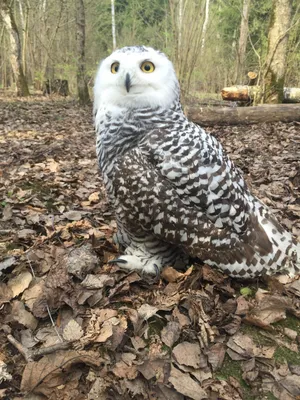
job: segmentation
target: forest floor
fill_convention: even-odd
[[[246,399],[300,399],[300,281],[288,282],[273,278],[246,282],[232,279],[206,266],[195,264],[184,273],[175,271],[172,267],[166,268],[157,282],[133,272],[129,274],[106,262],[116,257],[118,250],[112,239],[116,225],[105,195],[95,156],[95,140],[90,107],[81,108],[72,101],[35,98],[25,101],[0,98],[0,399],[121,400]],[[206,129],[219,138],[235,163],[242,169],[253,192],[272,208],[283,225],[300,237],[300,125],[296,123],[277,123],[247,126],[213,127]]]

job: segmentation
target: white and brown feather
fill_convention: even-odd
[[[282,272],[292,275],[299,273],[300,267],[300,246],[291,235],[283,229],[264,204],[251,195],[243,178],[226,154],[218,141],[198,126],[188,121],[182,112],[178,93],[172,105],[166,109],[158,106],[130,109],[110,108],[103,105],[95,110],[95,123],[97,134],[97,152],[99,163],[110,200],[114,205],[119,231],[119,239],[128,248],[129,254],[139,249],[145,257],[161,257],[162,265],[180,260],[186,262],[185,255],[199,258],[209,264],[220,268],[230,275],[245,278]]]

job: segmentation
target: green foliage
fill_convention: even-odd
[[[26,69],[30,83],[37,83],[36,87],[41,87],[44,80],[48,78],[57,78],[68,79],[71,92],[76,93],[76,72],[77,68],[75,3],[71,0],[65,0],[61,2],[54,0],[41,1],[37,0],[28,0],[29,6],[26,63]],[[194,64],[188,49],[189,43],[182,43],[181,51],[188,52],[189,67],[193,72],[190,82],[191,92],[200,92],[219,93],[222,87],[242,82],[236,82],[235,73],[243,0],[210,0],[210,6],[208,27],[206,33],[204,50],[199,39],[198,56]],[[178,31],[179,27],[178,0],[115,0],[115,14],[117,47],[129,45],[143,44],[162,50],[176,62],[178,61]],[[86,26],[86,62],[87,80],[91,82],[100,60],[112,52],[112,31],[111,0],[85,0]],[[247,48],[245,70],[261,71],[265,61],[268,43],[268,32],[273,0],[251,0],[249,18],[249,38]],[[299,0],[292,0],[293,26],[289,33],[288,61],[285,86],[300,86],[300,47]],[[197,31],[197,37],[201,37],[201,28],[204,18],[205,0],[185,0],[184,5],[184,15],[183,38],[188,41],[190,30],[194,29],[193,24],[195,13],[200,27]],[[0,56],[0,84],[8,68],[9,58],[5,51]],[[19,8],[15,1],[16,20],[21,32],[22,20]],[[8,38],[4,34],[1,45],[5,49],[8,45]],[[21,34],[21,42],[26,37]],[[25,7],[22,14],[26,14]]]

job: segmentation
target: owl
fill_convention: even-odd
[[[180,89],[172,63],[164,54],[149,47],[133,46],[117,50],[101,62],[95,79],[94,96],[94,123],[97,136],[96,145],[97,155],[108,197],[114,209],[118,230],[116,236],[117,242],[125,248],[125,253],[113,262],[126,269],[158,275],[164,265],[185,266],[191,258],[197,258],[209,265],[217,268],[234,277],[249,278],[281,272],[293,276],[300,273],[300,244],[283,228],[265,205],[251,194],[240,172],[226,154],[220,143],[200,127],[187,119],[180,104]]]

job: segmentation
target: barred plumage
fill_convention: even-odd
[[[118,50],[102,62],[96,78],[94,112],[97,137],[97,153],[107,192],[115,210],[118,228],[117,240],[126,247],[125,254],[117,262],[127,269],[139,269],[149,273],[156,273],[166,264],[186,264],[189,256],[198,257],[205,262],[220,268],[232,276],[249,277],[280,272],[296,275],[300,269],[300,245],[280,225],[264,204],[251,195],[242,176],[224,152],[220,143],[198,126],[188,121],[182,111],[179,99],[179,86],[171,63],[164,54],[149,48],[138,46]],[[118,65],[116,72],[111,69],[112,64]],[[148,65],[150,73],[141,66]]]

